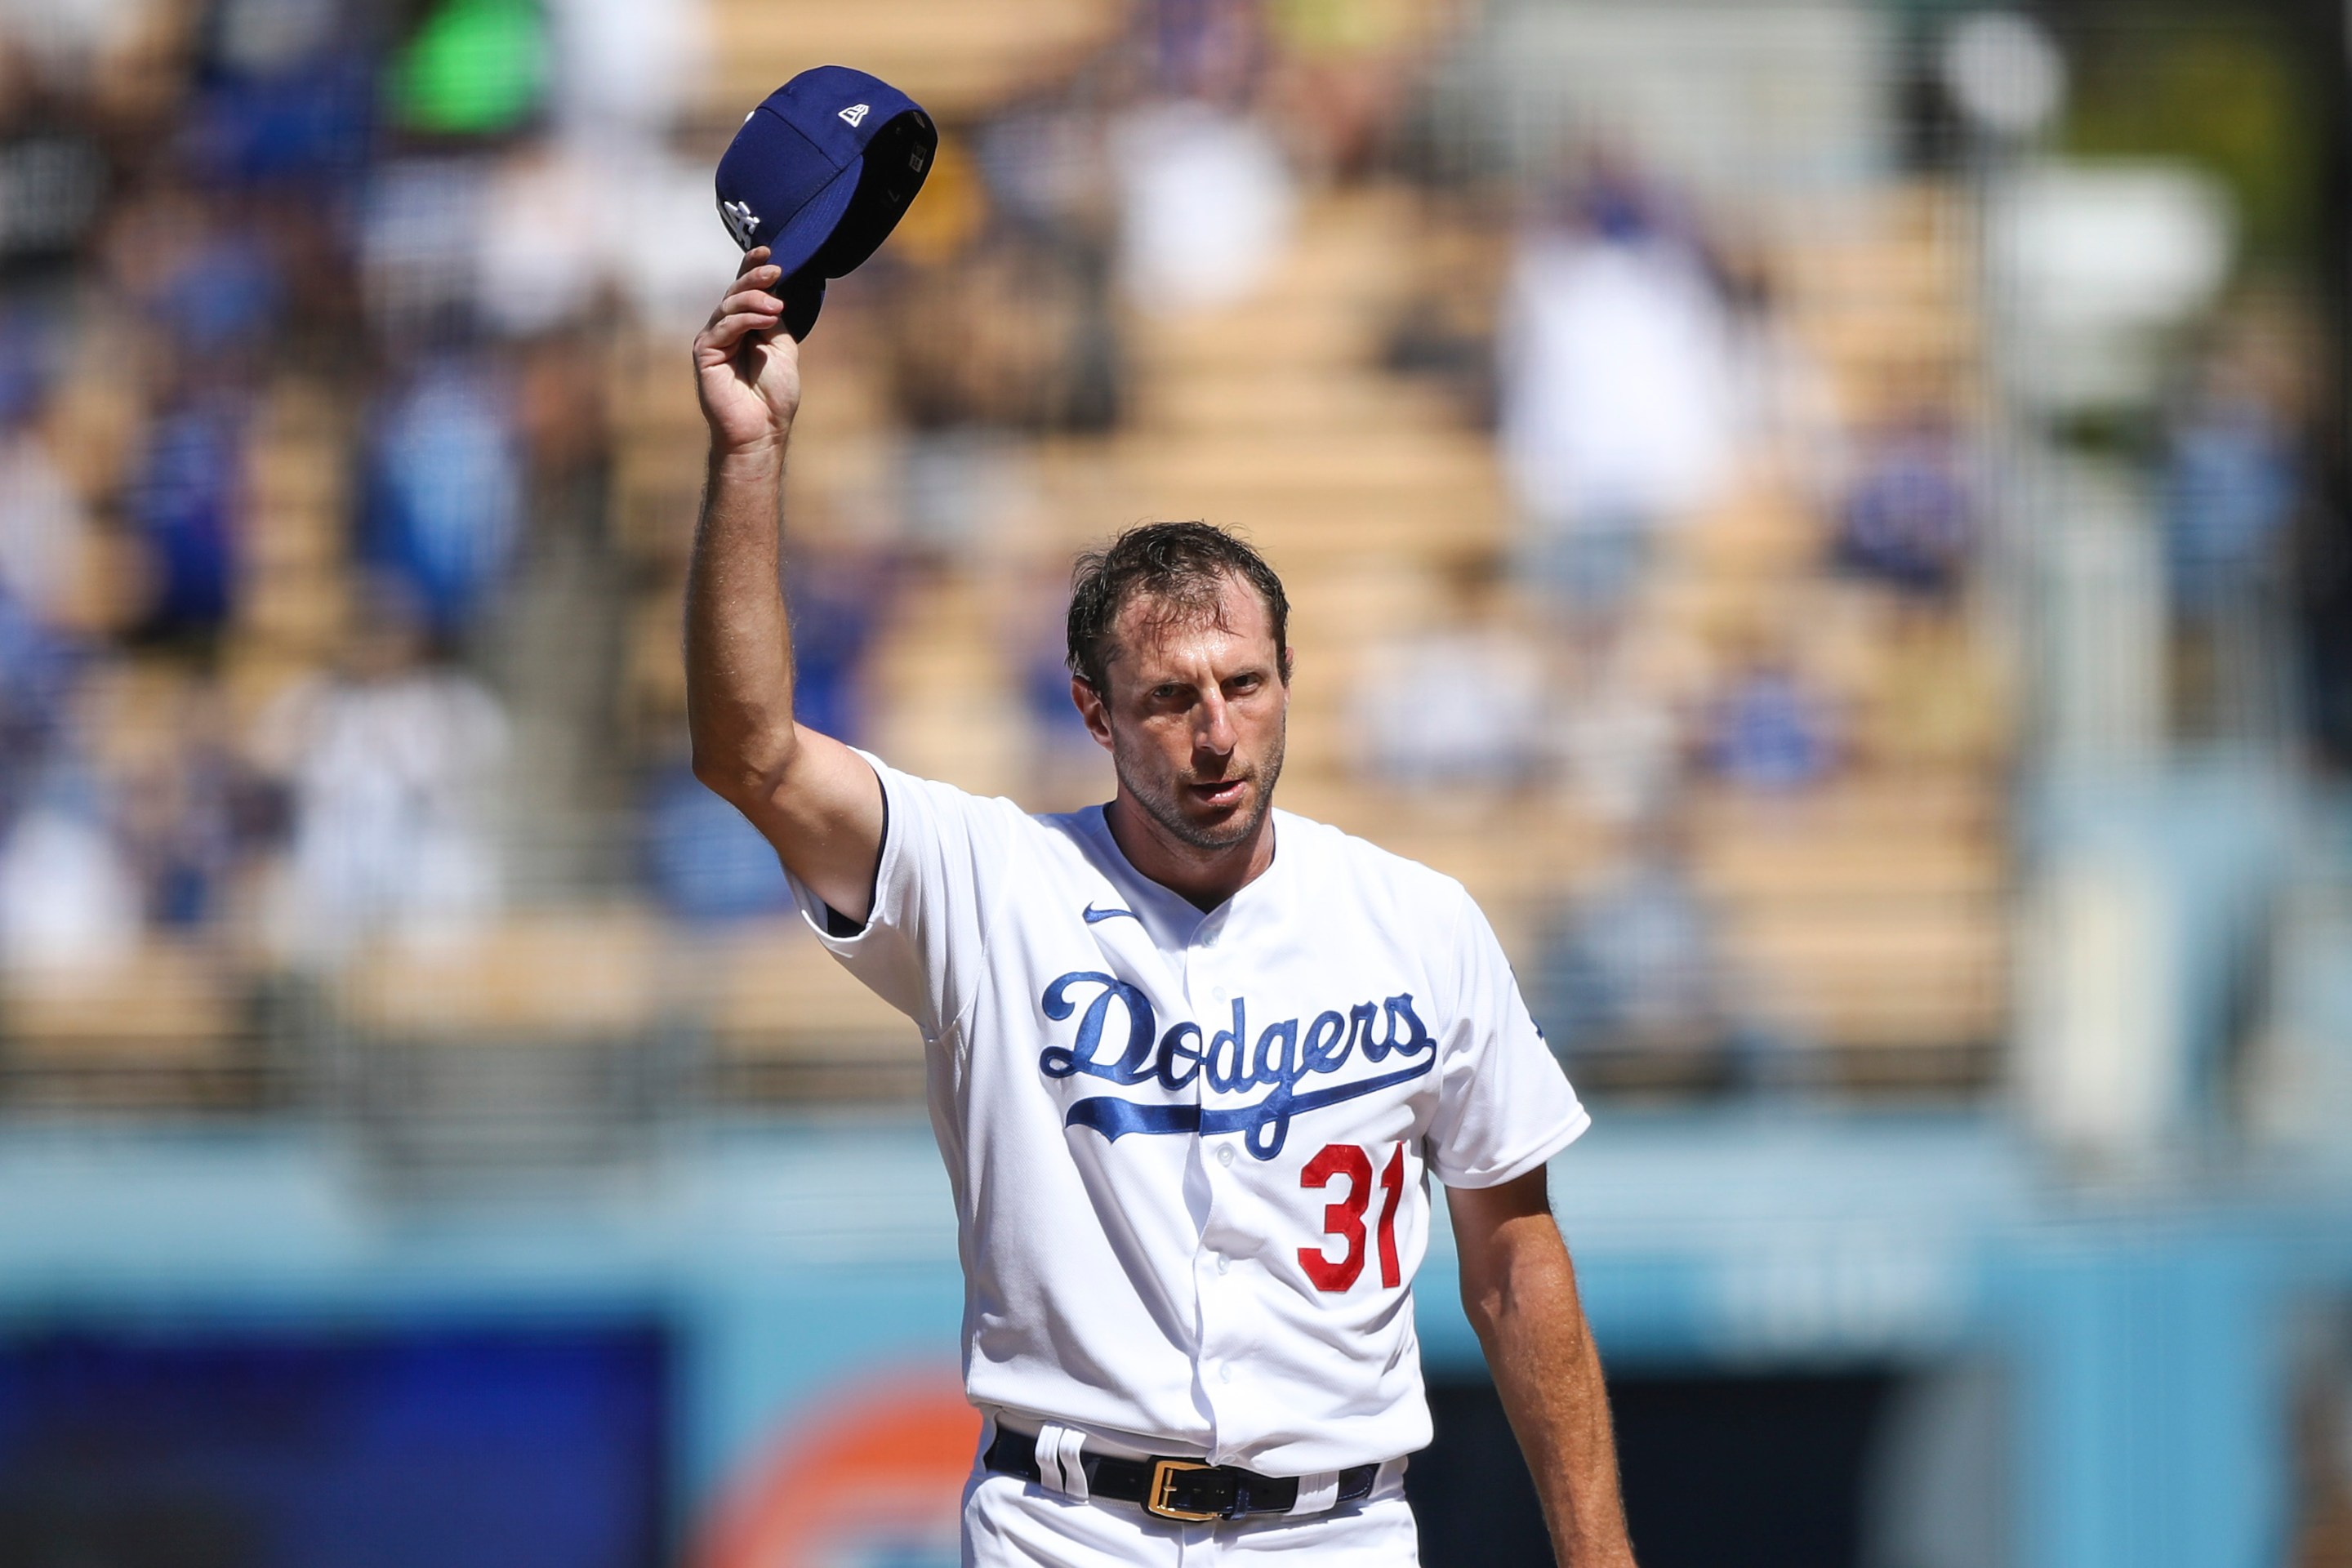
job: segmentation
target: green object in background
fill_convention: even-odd
[[[2308,253],[2322,219],[2316,201],[2326,184],[2314,163],[2328,134],[2312,105],[2311,87],[2330,67],[2300,57],[2295,41],[2258,8],[2221,5],[2189,23],[2118,28],[2083,48],[2064,134],[2066,151],[2082,157],[2177,156],[2222,179],[2234,197],[2249,246],[2258,258],[2292,265]]]
[[[488,135],[514,129],[538,108],[547,80],[547,46],[543,19],[534,0],[448,0],[428,16],[394,65],[390,87],[394,117],[407,130],[443,135]]]

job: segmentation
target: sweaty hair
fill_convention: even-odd
[[[1234,577],[1256,591],[1266,605],[1282,681],[1289,679],[1290,658],[1286,638],[1288,603],[1279,577],[1255,550],[1233,533],[1201,521],[1153,521],[1128,529],[1105,547],[1083,553],[1075,563],[1067,624],[1067,663],[1072,674],[1100,693],[1108,693],[1108,668],[1115,650],[1114,626],[1129,602],[1139,595],[1153,600],[1171,617],[1202,617],[1223,626],[1222,596],[1225,580]]]

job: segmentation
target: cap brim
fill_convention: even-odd
[[[826,279],[818,274],[809,273],[785,279],[775,290],[784,304],[781,323],[786,333],[796,341],[804,340],[822,309],[826,290]]]
[[[846,165],[781,227],[770,244],[770,263],[780,267],[787,279],[803,268],[823,247],[850,207],[862,177],[863,157]]]

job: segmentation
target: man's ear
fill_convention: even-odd
[[[1091,685],[1080,678],[1072,676],[1070,689],[1073,701],[1091,735],[1107,750],[1112,747],[1112,738],[1107,705],[1102,697]]]

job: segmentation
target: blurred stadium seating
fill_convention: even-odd
[[[672,926],[651,893],[641,806],[680,755],[677,605],[701,463],[678,313],[601,307],[516,336],[484,299],[417,334],[362,295],[343,237],[272,237],[279,269],[305,238],[309,315],[281,320],[210,395],[238,412],[227,529],[235,588],[218,624],[157,634],[135,582],[148,542],[110,520],[156,418],[197,368],[163,323],[134,329],[146,375],[100,385],[90,365],[125,325],[92,307],[114,229],[143,219],[136,194],[94,221],[35,313],[58,343],[37,418],[88,513],[78,605],[50,616],[79,672],[41,768],[96,770],[87,805],[119,842],[142,752],[152,773],[187,766],[194,710],[248,802],[187,802],[151,833],[215,836],[198,908],[164,913],[153,869],[131,866],[146,916],[74,955],[6,960],[6,1094],[44,1102],[279,1105],[299,1090],[308,1037],[695,1038],[714,1068],[688,1093],[786,1100],[906,1096],[920,1085],[915,1037],[828,972],[786,922]],[[1052,731],[1052,581],[1071,552],[1138,518],[1197,515],[1245,529],[1293,582],[1300,662],[1286,801],[1462,876],[1547,994],[1548,933],[1622,847],[1627,823],[1579,796],[1547,752],[1513,778],[1421,786],[1367,763],[1356,718],[1385,647],[1437,621],[1455,580],[1496,584],[1492,614],[1545,647],[1550,623],[1512,565],[1518,521],[1483,418],[1480,364],[1512,238],[1504,186],[1455,194],[1371,167],[1302,186],[1286,235],[1237,298],[1176,310],[1111,300],[1118,415],[1070,427],[979,391],[946,416],[920,410],[899,322],[927,289],[959,288],[963,317],[1019,312],[981,266],[1026,219],[993,135],[1025,114],[1062,114],[1062,138],[1101,136],[1132,86],[1103,60],[1129,22],[1118,5],[1045,2],[975,9],[713,5],[683,144],[706,146],[738,104],[829,40],[925,97],[973,147],[929,198],[950,216],[845,286],[812,343],[790,509],[797,547],[880,561],[846,685],[859,738],[906,767],[1055,807],[1098,796],[1108,779]],[[1653,811],[1675,814],[1719,964],[1803,1080],[1849,1095],[1975,1094],[1997,1081],[2007,1016],[2007,773],[2017,742],[1999,623],[1964,604],[1897,637],[1885,597],[1837,574],[1833,494],[1804,485],[1768,426],[1738,453],[1734,486],[1670,534],[1626,635],[1669,664],[1670,760]],[[446,938],[386,914],[321,956],[288,929],[302,765],[259,738],[284,693],[343,670],[387,562],[377,478],[387,404],[415,363],[486,364],[510,412],[504,482],[528,491],[527,515],[485,602],[436,621],[435,658],[495,692],[520,743],[470,810],[488,893]],[[1821,374],[1838,431],[1865,431],[1907,387],[1969,388],[1980,375],[1966,205],[1950,186],[1911,177],[1756,196],[1741,215],[1789,339]],[[1851,716],[1832,775],[1783,799],[1707,780],[1696,760],[1704,715],[1748,651],[1803,626],[1798,656]],[[469,139],[378,132],[334,177],[394,164],[490,179],[564,142],[561,110]],[[1698,1093],[1723,1076],[1596,1029],[1560,1041],[1592,1086]],[[301,169],[276,184],[229,169],[198,188],[198,203],[274,215],[307,187]],[[1449,375],[1399,363],[1398,334],[1438,327],[1464,336]],[[198,43],[167,51],[189,115],[226,68]],[[1098,188],[1078,192],[1053,244],[1106,247]],[[372,354],[322,361],[335,321],[363,306],[377,321]],[[908,475],[929,464],[956,514],[927,525]],[[125,166],[122,189],[138,194],[165,160]],[[724,272],[724,247],[706,243],[706,292]],[[957,353],[1002,352],[968,324]]]

